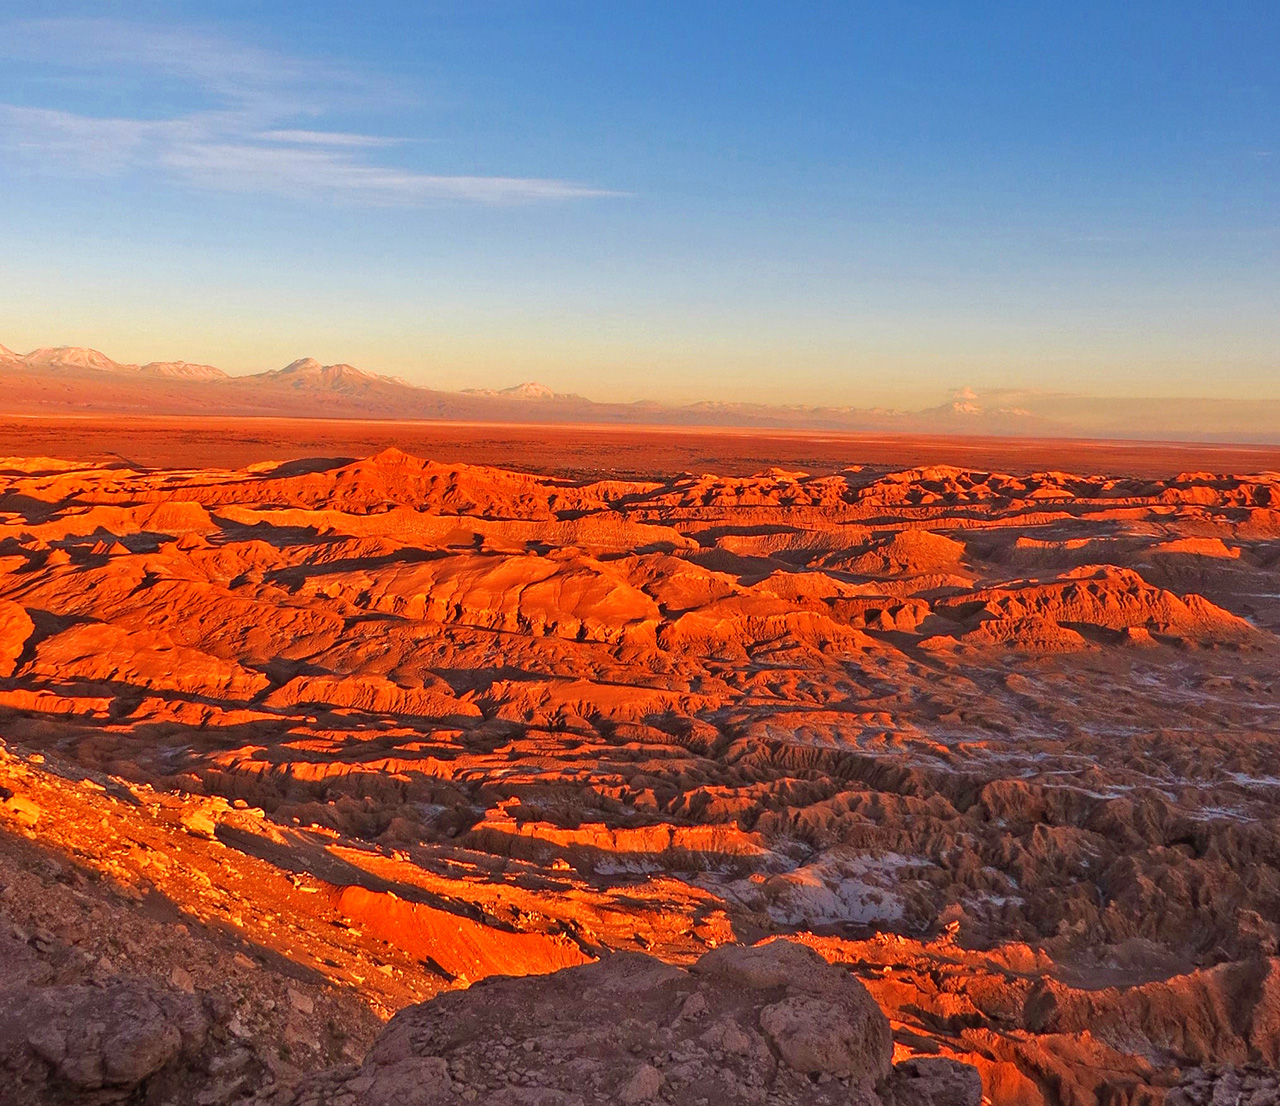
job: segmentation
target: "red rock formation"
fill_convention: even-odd
[[[1189,1094],[1275,1059],[1271,965],[1280,945],[1280,737],[1275,704],[1280,609],[1277,478],[1187,474],[1168,480],[1045,472],[1024,476],[952,467],[620,480],[550,478],[424,461],[391,451],[361,461],[258,465],[238,471],[145,471],[127,466],[8,461],[0,475],[0,736],[60,766],[7,782],[0,815],[21,834],[64,833],[40,788],[70,803],[58,772],[124,782],[150,798],[77,821],[67,846],[98,859],[97,825],[147,837],[149,850],[218,850],[207,879],[309,880],[279,915],[334,930],[319,964],[368,941],[401,959],[382,1010],[488,974],[545,971],[623,949],[688,963],[710,948],[779,933],[800,935],[863,977],[893,1022],[898,1059],[950,1056],[976,1065],[994,1102],[1153,1102],[1181,1079]],[[197,901],[184,872],[146,877],[179,902]],[[299,956],[264,928],[253,931],[282,957]]]

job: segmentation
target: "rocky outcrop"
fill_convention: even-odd
[[[307,1079],[283,1100],[291,1106],[335,1106],[355,1102],[372,1106],[452,1106],[475,1101],[501,1106],[598,1106],[647,1103],[794,1104],[798,1106],[979,1106],[983,1086],[974,1068],[938,1057],[894,1064],[889,1022],[860,982],[802,945],[778,941],[755,947],[727,946],[707,953],[687,971],[639,954],[617,954],[598,962],[535,979],[497,978],[404,1010],[393,1019],[359,1068],[330,1071]]]
[[[165,993],[139,982],[118,982],[103,989],[81,986],[50,987],[0,994],[0,1070],[9,1076],[9,1103],[64,1098],[74,1100],[77,1092],[95,1092],[92,1102],[128,1101],[141,1086],[177,1081],[199,1057],[210,1025],[198,1001],[192,997]]]
[[[1149,584],[1136,571],[1108,566],[1087,566],[1069,571],[1055,579],[1018,581],[958,596],[938,605],[939,613],[962,620],[967,628],[961,638],[977,643],[1037,648],[1048,632],[1058,634],[1063,648],[1082,647],[1087,643],[1079,629],[1094,635],[1109,631],[1134,641],[1133,632],[1138,631],[1143,642],[1151,642],[1151,635],[1198,644],[1259,642],[1263,637],[1251,624],[1195,594],[1182,597]]]
[[[5,600],[0,600],[0,677],[6,677],[12,674],[31,634],[34,630],[34,626],[26,610],[18,604]]]
[[[201,998],[160,988],[143,979],[115,977],[99,986],[58,982],[47,964],[29,944],[15,938],[6,928],[0,939],[0,962],[5,966],[0,981],[0,1098],[9,1106],[44,1106],[60,1102],[104,1104],[132,1102],[145,1089],[156,1102],[181,1097],[181,1087],[201,1086],[207,1081],[210,1035],[214,1021]],[[48,947],[54,940],[44,932],[35,941]]]
[[[1220,1106],[1225,1103],[1234,1106],[1271,1106],[1280,1101],[1280,1071],[1256,1066],[1247,1066],[1242,1068],[1230,1067],[1191,1070],[1165,1098],[1163,1106]]]

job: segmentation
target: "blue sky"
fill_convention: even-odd
[[[597,398],[732,399],[911,406],[943,400],[954,388],[1016,387],[1120,395],[1280,396],[1280,8],[1268,3],[576,3],[44,3],[4,5],[0,45],[0,342],[18,349],[65,343],[93,345],[122,361],[182,357],[241,372],[275,367],[305,353],[444,387],[503,385],[530,378]]]

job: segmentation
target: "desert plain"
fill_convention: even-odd
[[[495,1102],[549,1106],[602,1102],[971,1102],[970,1064],[988,1102],[1023,1106],[1277,1101],[1280,1023],[1280,451],[1244,447],[609,428],[122,418],[5,420],[0,498],[0,1059],[16,1102]],[[861,1073],[795,1046],[793,1013],[817,1003],[869,1018],[825,965],[853,974],[888,1020],[882,1056]],[[119,1023],[152,1028],[116,1041]]]

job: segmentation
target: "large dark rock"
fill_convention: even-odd
[[[91,1101],[100,1103],[130,1100],[147,1083],[162,1082],[196,1059],[205,1045],[209,1022],[195,997],[162,991],[145,982],[121,979],[102,988],[80,985],[9,988],[0,992],[0,1082],[7,1084],[6,1104],[58,1101]]]
[[[621,954],[542,977],[494,978],[400,1012],[388,1025],[361,1067],[327,1071],[304,1081],[286,1100],[292,1106],[456,1106],[469,1101],[502,1106],[629,1106],[649,1102],[727,1106],[793,1103],[808,1106],[942,1106],[977,1106],[982,1086],[974,1069],[940,1060],[913,1070],[893,1068],[890,1024],[859,980],[800,944],[778,941],[755,948],[725,947],[707,954],[688,971],[640,954]]]

